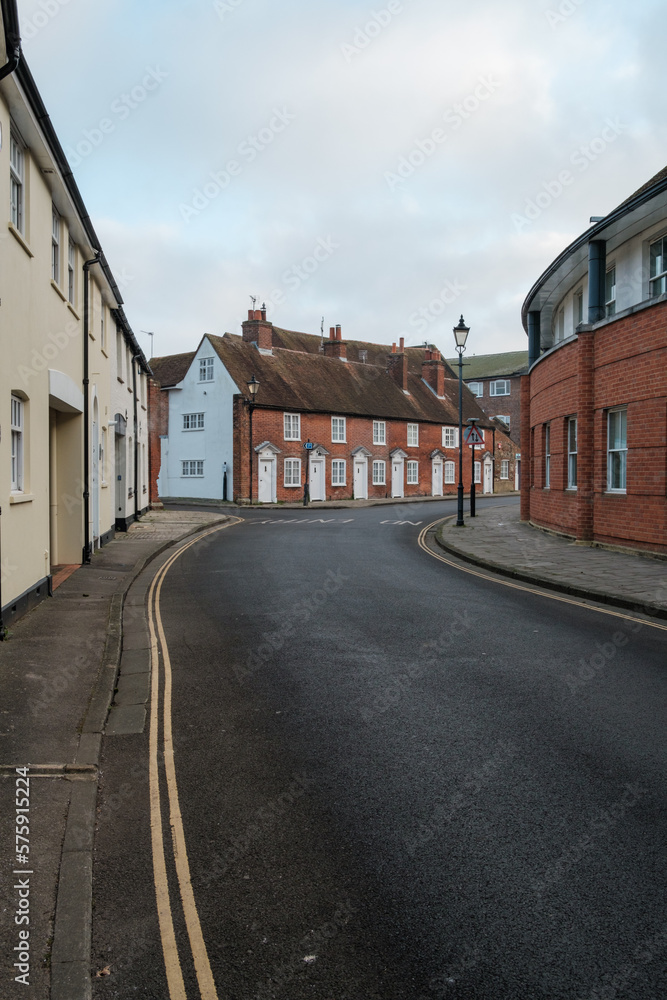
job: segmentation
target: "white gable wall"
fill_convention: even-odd
[[[233,499],[233,396],[240,392],[209,342],[205,337],[184,379],[175,387],[169,390],[169,435],[161,441],[161,466],[158,487],[160,497],[179,497],[213,499],[223,499],[223,464],[227,462],[227,499]],[[183,415],[204,412],[204,430],[183,430]],[[203,477],[184,476],[182,462],[187,461],[203,461]],[[200,381],[200,359],[213,358],[213,381]]]

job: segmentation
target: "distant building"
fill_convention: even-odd
[[[523,305],[523,322],[529,338],[530,370],[522,385],[522,447],[523,453],[522,518],[588,542],[594,541],[667,553],[667,167],[605,217],[598,220],[554,260],[531,289]]]
[[[474,394],[481,409],[490,417],[495,417],[501,420],[508,426],[512,440],[520,447],[520,395],[521,375],[528,371],[528,351],[518,351],[488,355],[464,355],[463,377],[470,391]],[[448,359],[448,363],[456,372],[458,369],[458,359]]]
[[[1,362],[0,371],[1,605],[6,626],[49,593],[68,568],[79,564],[148,505],[147,478],[141,461],[147,445],[147,363],[123,312],[122,297],[34,81],[20,51],[16,3],[5,0],[0,4],[0,188],[3,192],[4,233],[0,243]]]
[[[251,499],[250,459],[252,455],[252,498],[261,502],[301,500],[308,479],[311,500],[443,495],[455,492],[458,479],[458,380],[435,348],[409,348],[343,340],[340,327],[331,328],[328,339],[273,327],[262,310],[255,310],[243,324],[243,335],[204,336],[196,352],[151,360],[154,377],[150,397],[152,501],[167,497]],[[464,445],[464,484],[468,489],[472,474],[484,493],[512,491],[515,487],[515,446],[501,425],[488,419],[466,388],[463,418],[476,417],[485,442],[473,451]],[[254,406],[252,448],[249,436],[249,388],[253,375],[260,383]]]

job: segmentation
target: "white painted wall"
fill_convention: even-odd
[[[227,462],[227,497],[233,499],[233,397],[239,390],[209,342],[205,337],[183,381],[169,391],[169,436],[162,439],[161,464],[158,487],[160,497],[176,497],[221,499],[223,494],[223,463]],[[183,477],[181,464],[185,460],[204,460],[204,476],[200,478]],[[183,414],[205,412],[205,430],[183,430]],[[214,380],[207,382],[199,382],[200,358],[214,358]]]

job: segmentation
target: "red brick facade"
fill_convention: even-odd
[[[663,301],[579,332],[577,336],[542,358],[523,379],[524,400],[522,429],[524,482],[522,490],[522,519],[569,534],[582,541],[595,541],[667,553],[667,303]],[[607,416],[610,408],[627,407],[627,492],[611,492],[607,486]],[[567,419],[576,415],[578,428],[577,489],[568,488]],[[550,487],[545,489],[545,425],[550,427]]]
[[[458,481],[458,449],[443,447],[442,424],[418,423],[418,446],[407,446],[408,421],[386,419],[386,444],[373,444],[373,418],[346,416],[346,442],[332,442],[332,420],[329,414],[301,413],[301,433],[299,441],[284,441],[284,411],[256,406],[253,413],[253,448],[266,441],[278,449],[277,502],[293,502],[302,499],[306,473],[306,450],[303,446],[307,440],[326,449],[326,500],[353,499],[353,451],[361,446],[371,453],[368,463],[368,499],[391,498],[392,451],[400,448],[407,456],[404,472],[404,497],[428,496],[432,494],[432,454],[436,449],[442,453],[442,461],[453,461],[455,465],[455,483],[443,483],[444,495],[455,495]],[[475,450],[475,460],[482,462],[487,452],[495,459],[493,493],[506,493],[514,490],[515,448],[504,433],[485,429],[485,446]],[[239,395],[234,404],[235,462],[234,466],[235,500],[248,502],[249,427],[247,402]],[[284,459],[301,459],[301,478],[299,486],[284,486]],[[344,486],[333,486],[331,480],[331,462],[336,459],[346,460],[346,482]],[[470,488],[472,469],[471,449],[464,445],[463,464],[463,480],[466,491]],[[372,463],[375,459],[385,461],[385,484],[373,486]],[[418,484],[407,484],[407,461],[418,461]],[[258,457],[253,450],[253,499],[256,503],[258,496]],[[508,461],[508,479],[501,479],[502,460]],[[483,481],[476,486],[478,494],[482,491]]]
[[[161,504],[158,492],[157,480],[160,473],[161,463],[161,436],[166,436],[168,432],[169,402],[168,393],[162,391],[160,386],[154,379],[148,378],[149,464],[149,505]]]

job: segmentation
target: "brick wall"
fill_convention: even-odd
[[[530,374],[530,414],[523,427],[530,430],[534,448],[532,483],[525,482],[522,497],[522,518],[529,507],[529,519],[535,523],[569,533],[578,538],[667,553],[667,303],[659,303],[591,331],[582,331],[576,341],[565,345],[539,363]],[[627,492],[623,494],[607,492],[607,410],[616,406],[627,406]],[[567,416],[578,417],[578,490],[567,492]],[[544,489],[544,423],[551,425],[551,489]]]
[[[148,425],[149,447],[149,504],[160,503],[157,484],[157,480],[160,473],[161,461],[161,443],[160,436],[168,434],[169,400],[168,391],[163,391],[155,380],[148,378]]]
[[[475,380],[483,385],[483,395],[477,398],[477,403],[486,414],[491,417],[501,414],[510,416],[510,438],[521,448],[521,375],[505,379],[510,382],[510,396],[490,396],[490,383],[498,379],[481,379]]]
[[[430,496],[432,492],[432,469],[431,452],[438,448],[448,460],[454,460],[458,474],[458,449],[445,448],[442,443],[442,425],[419,422],[419,447],[407,447],[407,421],[386,420],[386,445],[373,445],[373,419],[366,417],[346,417],[346,443],[332,443],[331,414],[301,414],[301,441],[284,441],[283,411],[256,407],[253,416],[253,449],[266,440],[278,448],[277,501],[292,502],[302,499],[306,468],[306,451],[303,446],[307,439],[326,448],[326,499],[351,499],[353,494],[353,450],[360,446],[367,448],[373,456],[368,461],[368,498],[391,498],[391,451],[400,447],[408,456],[404,473],[404,497]],[[235,499],[246,501],[249,497],[248,480],[248,409],[241,397],[236,397],[234,410],[235,460],[234,471]],[[496,430],[494,491],[498,494],[514,490],[515,456],[516,447],[506,435]],[[284,461],[287,457],[301,459],[301,486],[287,488],[284,483]],[[346,462],[346,486],[331,486],[331,461],[343,458]],[[375,487],[372,482],[372,463],[373,459],[385,461],[386,484]],[[463,463],[463,481],[467,492],[470,486],[471,472],[470,449],[464,446]],[[407,464],[409,460],[418,460],[419,483],[415,485],[407,485]],[[492,451],[492,432],[487,429],[485,447],[476,451],[476,458],[480,461],[487,450]],[[257,455],[253,450],[253,498],[257,500]],[[502,459],[510,462],[508,480],[500,480]],[[455,484],[444,484],[445,495],[455,495]]]

